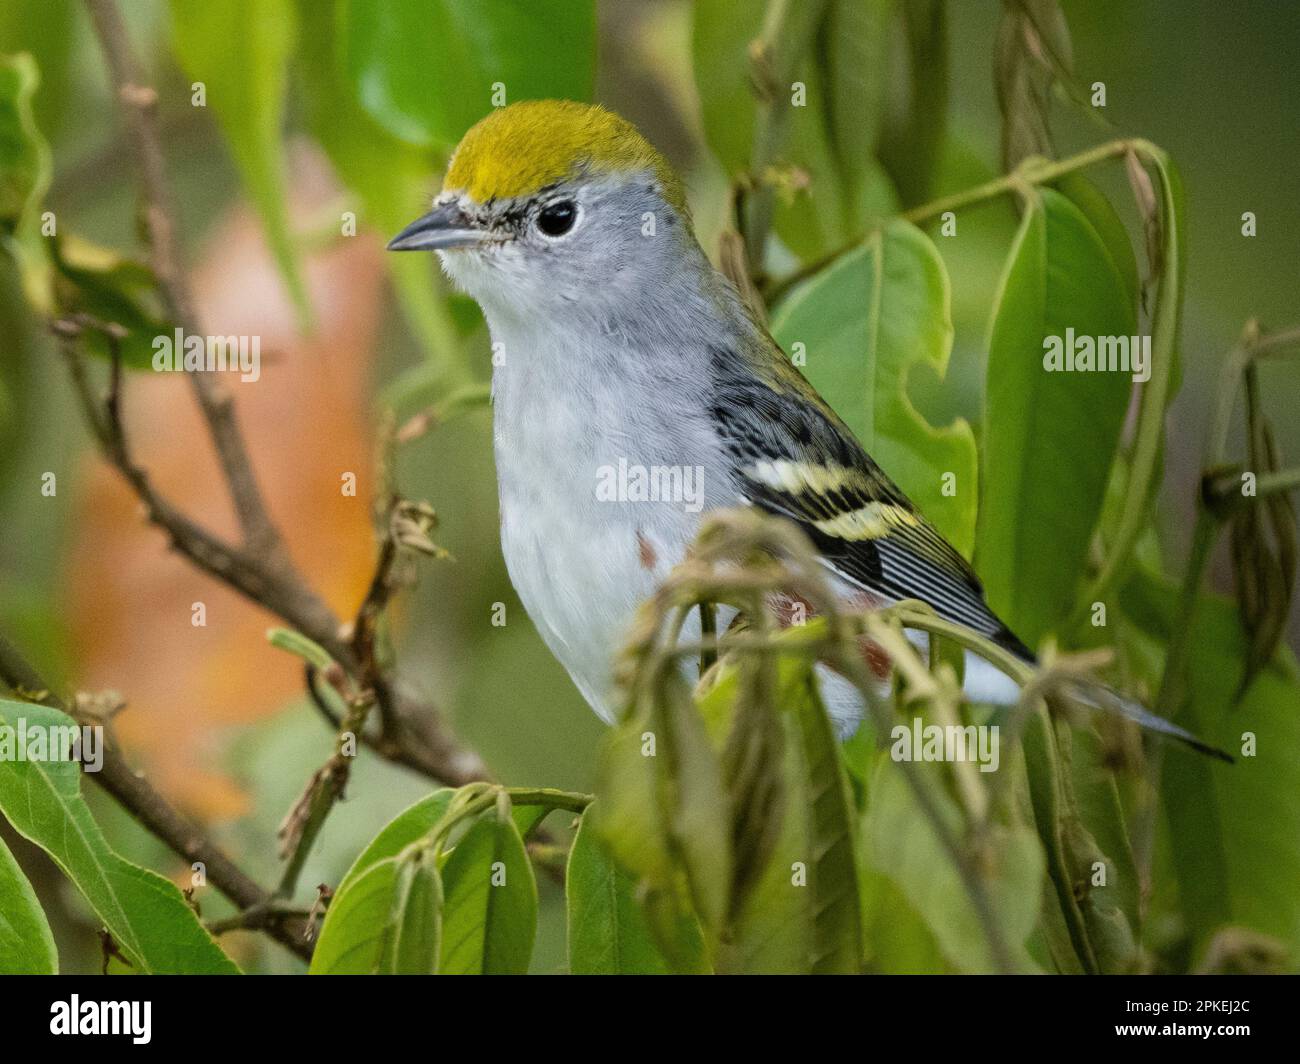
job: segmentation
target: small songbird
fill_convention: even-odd
[[[434,208],[391,240],[390,250],[436,250],[450,279],[480,304],[493,340],[493,417],[503,553],[513,585],[541,635],[596,712],[609,722],[618,710],[612,666],[636,608],[684,555],[708,509],[749,505],[794,521],[810,538],[847,605],[859,608],[913,598],[1032,662],[1033,655],[987,606],[975,571],[898,489],[789,360],[696,241],[681,179],[631,123],[600,107],[562,101],[529,101],[496,110],[468,131],[455,151]],[[971,700],[1002,705],[1016,700],[1016,684],[968,651],[963,682]],[[828,675],[822,693],[841,735],[851,733],[865,711],[854,688]],[[1202,746],[1193,736],[1116,694],[1101,701],[1145,726]]]

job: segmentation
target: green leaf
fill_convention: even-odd
[[[861,971],[864,951],[854,836],[857,830],[839,748],[806,660],[781,658],[774,700],[785,730],[784,776],[788,793],[774,854],[739,912],[720,956],[720,969],[750,973],[845,973]],[[729,681],[724,677],[708,697],[724,699]]]
[[[893,212],[894,194],[873,153],[877,126],[883,103],[883,81],[889,65],[876,61],[888,36],[880,33],[889,4],[880,0],[835,0],[829,3],[812,52],[804,61],[797,75],[807,88],[807,106],[790,109],[788,128],[774,171],[750,176],[777,186],[773,226],[785,244],[800,257],[811,258],[836,248],[860,233],[867,219]],[[692,57],[707,142],[731,177],[749,174],[753,164],[756,99],[752,82],[751,42],[761,34],[768,5],[766,0],[700,0],[694,5]]]
[[[85,313],[100,321],[120,326],[125,333],[118,342],[118,351],[123,367],[144,370],[152,365],[157,336],[173,336],[175,326],[164,319],[157,295],[156,276],[147,265],[67,232],[50,243],[57,276],[55,282],[59,314]],[[83,343],[86,349],[101,358],[109,358],[110,348],[107,339],[96,330],[85,330]]]
[[[532,869],[519,832],[510,816],[487,815],[474,823],[448,856],[442,870],[445,893],[441,968],[442,974],[525,974],[531,957],[537,918],[537,891]]]
[[[324,149],[343,183],[361,201],[347,203],[361,225],[369,226],[388,238],[412,220],[430,191],[430,175],[443,165],[435,152],[410,146],[379,125],[357,100],[338,63],[336,37],[341,28],[334,6],[310,0],[297,0],[301,34],[297,62],[308,129]],[[437,385],[451,388],[470,379],[461,355],[465,346],[458,342],[436,266],[427,256],[388,255],[384,262],[394,278],[397,297],[417,337],[422,341],[427,363],[416,369],[430,373]]]
[[[619,864],[634,873],[638,880],[661,884],[673,878],[675,868],[665,814],[660,805],[657,782],[658,764],[658,743],[653,724],[653,706],[640,706],[637,711],[614,726],[603,740],[599,764],[596,792],[601,799],[592,807],[593,826]]]
[[[918,804],[901,770],[882,753],[870,786],[870,803],[863,827],[869,865],[894,883],[925,920],[948,961],[963,972],[977,973],[995,970],[988,937],[953,862]],[[1042,852],[1033,829],[1021,824],[994,824],[988,830],[987,859],[980,872],[995,918],[1003,932],[1017,970],[1036,970],[1024,946],[1038,920],[1044,867]],[[934,788],[938,808],[953,831],[960,831],[960,814],[950,797]]]
[[[912,206],[930,199],[946,135],[950,75],[947,0],[900,0],[907,75],[903,97],[898,106],[888,115],[880,147],[881,161],[897,189],[903,206]]]
[[[953,544],[968,556],[975,537],[977,460],[973,432],[962,419],[940,429],[927,424],[907,395],[907,376],[913,365],[924,364],[941,377],[946,371],[952,340],[949,282],[941,260],[930,240],[914,226],[896,219],[799,288],[777,309],[771,330],[787,352],[806,354],[805,374],[889,475]],[[944,493],[945,474],[955,475],[955,494]]]
[[[810,969],[814,974],[860,971],[863,951],[854,844],[855,825],[847,782],[836,738],[810,670],[805,675],[801,689],[782,699],[783,706],[793,717],[797,728],[804,779],[810,865],[813,930],[813,948]]]
[[[427,847],[417,847],[399,861],[389,927],[378,966],[379,974],[436,974],[440,963],[443,897],[442,882],[433,850]]]
[[[1004,271],[992,323],[987,375],[977,559],[990,604],[1031,647],[1069,614],[1085,564],[1087,547],[1100,512],[1132,385],[1131,372],[1104,370],[1047,371],[1047,357],[1069,347],[1067,332],[1094,345],[1094,358],[1102,358],[1102,338],[1135,336],[1137,329],[1131,297],[1107,247],[1082,212],[1057,191],[1042,188],[1031,199]]]
[[[633,877],[653,939],[676,972],[693,972],[707,968],[698,921],[691,903],[685,872],[680,868],[669,826],[671,813],[664,803],[659,774],[668,770],[662,766],[657,707],[646,703],[610,730],[602,746],[596,790],[601,799],[592,806],[591,826],[616,863]]]
[[[856,187],[863,179],[873,159],[882,120],[889,68],[890,21],[893,14],[893,0],[831,0],[818,42],[818,50],[825,62],[825,108],[829,147],[842,181],[850,188]]]
[[[733,882],[731,888],[730,914],[738,914],[769,864],[788,813],[789,790],[784,776],[786,729],[777,700],[777,662],[768,656],[743,659],[734,668],[726,667],[715,686],[700,699],[700,710],[711,733],[722,746],[721,765],[724,783],[731,800],[732,814]]]
[[[0,838],[0,974],[56,974],[58,969],[57,951],[50,928],[33,889],[4,841]]]
[[[1085,216],[1103,242],[1136,311],[1140,290],[1140,276],[1132,243],[1127,228],[1107,196],[1091,181],[1080,172],[1072,172],[1057,180],[1053,187],[1067,197]]]
[[[696,0],[693,9],[692,55],[696,85],[707,142],[729,175],[733,177],[748,170],[753,149],[755,96],[751,87],[749,45],[762,29],[766,0]]]
[[[1196,946],[1203,947],[1216,930],[1238,924],[1280,939],[1290,952],[1292,970],[1300,956],[1300,783],[1300,713],[1300,684],[1295,658],[1288,649],[1279,651],[1238,703],[1234,702],[1247,642],[1235,607],[1219,595],[1202,595],[1191,619],[1179,616],[1177,589],[1142,572],[1127,583],[1120,599],[1124,614],[1163,642],[1183,624],[1191,623],[1186,690],[1190,699],[1178,723],[1239,758],[1232,766],[1169,745],[1162,765],[1161,794],[1169,831],[1169,849],[1177,879],[1180,911]],[[1253,736],[1253,753],[1247,753],[1247,736]]]
[[[636,880],[612,860],[594,833],[588,815],[583,815],[572,844],[565,879],[567,915],[569,970],[571,974],[667,974],[673,969],[656,947],[649,927],[636,899]],[[694,932],[703,961],[703,943],[697,926]]]
[[[205,86],[207,104],[215,113],[249,193],[261,217],[267,239],[302,325],[310,323],[311,310],[288,221],[282,127],[284,119],[288,65],[297,37],[295,10],[290,0],[228,0],[219,4],[202,0],[170,0],[176,55],[187,76]]]
[[[513,804],[511,814],[520,836],[526,840],[552,810],[554,807],[543,805],[529,805]]]
[[[1142,159],[1157,175],[1158,189],[1151,186],[1149,175],[1135,154],[1128,159],[1131,182],[1143,191],[1137,196],[1147,238],[1150,272],[1159,281],[1150,323],[1151,341],[1150,380],[1143,385],[1137,426],[1129,457],[1129,472],[1125,497],[1101,572],[1089,586],[1087,601],[1100,600],[1124,576],[1140,537],[1147,528],[1159,478],[1165,435],[1165,415],[1179,385],[1181,372],[1179,342],[1186,243],[1184,236],[1184,199],[1180,175],[1169,156],[1150,145],[1142,145]]]
[[[640,880],[658,908],[652,920],[660,945],[675,963],[689,964],[689,951],[677,956],[671,934],[685,922],[692,907],[711,936],[719,934],[729,909],[732,869],[730,804],[723,783],[719,759],[682,675],[666,668],[633,713],[613,730],[604,748],[598,794],[602,799],[595,817],[597,828],[617,861]],[[683,874],[691,903],[682,896]]]
[[[674,670],[665,675],[659,695],[658,743],[661,799],[665,806],[673,848],[688,876],[693,904],[706,930],[716,934],[726,919],[731,892],[732,864],[730,802],[723,784],[718,754],[713,747],[685,680]]]
[[[429,833],[447,811],[455,791],[449,788],[441,788],[418,801],[399,814],[384,827],[358,857],[340,882],[336,892],[336,896],[376,864],[385,859],[395,857],[407,847]]]
[[[548,98],[589,99],[594,85],[595,15],[594,0],[533,0],[525,5],[511,0],[344,0],[340,10],[342,64],[363,107],[392,134],[413,144],[454,146],[467,129],[498,103],[493,100],[494,85],[503,85],[508,104],[524,99]]]
[[[152,973],[235,973],[239,971],[202,926],[176,886],[163,877],[123,860],[108,844],[80,793],[81,765],[71,760],[46,761],[2,758],[0,762],[0,810],[19,833],[44,849],[77,887],[138,971]],[[18,728],[70,736],[77,726],[69,716],[46,706],[0,700],[0,729],[15,729],[7,733],[15,743]]]
[[[863,884],[865,919],[865,936],[868,948],[868,971],[881,974],[943,974],[956,970],[945,958],[925,920],[918,914],[905,894],[888,877],[865,865],[860,873]]]
[[[391,856],[373,862],[338,888],[328,908],[313,954],[309,974],[371,974],[377,971],[383,959],[398,882],[399,860]]]
[[[32,99],[39,82],[39,74],[32,56],[23,54],[0,57],[0,242],[16,261],[25,298],[42,315],[54,313],[53,274],[48,251],[40,229],[41,204],[52,178],[52,161],[48,145],[36,127],[32,112]]]
[[[1073,872],[1073,883],[1098,967],[1104,975],[1135,972],[1138,959],[1137,934],[1141,920],[1140,887],[1114,775],[1104,764],[1102,747],[1092,731],[1072,728],[1061,720],[1055,727],[1066,799],[1061,831],[1065,851]],[[1095,883],[1099,868],[1105,883]]]
[[[1028,718],[1020,735],[1024,750],[1025,786],[1017,792],[1026,819],[1035,823],[1051,889],[1044,894],[1043,941],[1058,972],[1121,973],[1135,971],[1140,913],[1138,881],[1113,777],[1102,765],[1099,746],[1091,733],[1052,719],[1044,708]],[[1105,883],[1094,881],[1100,870]]]

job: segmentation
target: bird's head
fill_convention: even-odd
[[[443,188],[431,211],[408,226],[389,243],[390,250],[436,250],[451,278],[490,312],[536,314],[630,298],[678,270],[695,245],[682,183],[664,158],[631,124],[602,107],[566,101],[527,101],[494,111],[467,132],[451,157]]]

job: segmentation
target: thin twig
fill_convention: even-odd
[[[116,0],[86,0],[117,97],[123,109],[140,170],[144,203],[143,215],[152,268],[166,315],[188,334],[202,336],[195,305],[181,259],[174,206],[170,196],[157,120],[157,93],[145,84]],[[216,377],[199,371],[188,375],[222,466],[246,545],[269,559],[275,567],[293,570],[279,532],[270,518],[260,492],[229,393]]]
[[[1049,161],[1032,157],[1010,172],[978,185],[910,209],[899,216],[906,221],[918,226],[948,212],[977,205],[1029,187],[1049,184],[1069,174],[1107,160],[1124,156],[1131,151],[1147,151],[1150,147],[1147,141],[1123,139],[1110,141],[1060,161]],[[840,257],[861,246],[878,233],[879,227],[799,267],[786,276],[763,288],[763,294],[767,304],[773,305],[798,284],[820,272]]]
[[[342,661],[350,661],[348,645],[339,637],[339,623],[326,606],[293,574],[269,565],[252,550],[230,544],[195,522],[155,488],[149,475],[133,458],[121,414],[119,337],[112,326],[81,315],[52,322],[52,329],[61,342],[71,376],[87,420],[106,458],[118,471],[144,505],[148,519],[167,534],[173,548],[204,571],[231,586],[309,636]],[[108,344],[112,365],[110,391],[104,401],[97,396],[78,343],[87,328],[101,333]]]

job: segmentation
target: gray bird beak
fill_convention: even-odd
[[[439,205],[407,226],[386,244],[389,251],[427,250],[445,250],[475,246],[492,239],[490,234],[476,227],[454,201]]]

